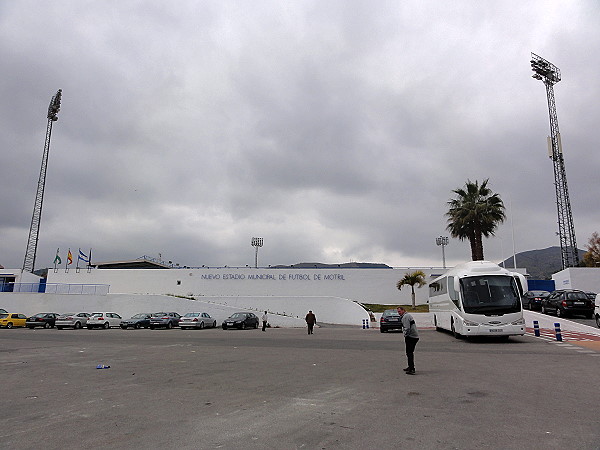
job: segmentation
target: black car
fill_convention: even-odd
[[[152,313],[151,316],[149,325],[150,329],[160,328],[163,327],[169,329],[179,326],[179,322],[181,315],[176,312],[160,312],[156,313]]]
[[[240,329],[253,328],[258,328],[259,324],[259,320],[257,316],[250,312],[237,312],[232,315],[228,318],[224,320],[221,327],[225,330],[229,328],[236,328]]]
[[[132,316],[131,318],[122,320],[120,326],[123,330],[131,327],[135,329],[146,328],[150,328],[150,323],[151,313],[139,313]]]
[[[538,290],[528,291],[523,295],[522,300],[523,309],[536,310],[541,310],[542,300],[550,295],[550,291]]]
[[[32,329],[37,327],[50,328],[54,328],[56,320],[60,315],[56,313],[39,313],[27,318],[26,322],[26,326]]]
[[[542,301],[541,309],[543,314],[554,313],[559,317],[562,317],[570,315],[584,315],[586,318],[591,319],[594,313],[594,302],[590,300],[584,291],[578,290],[557,290],[552,292],[549,296]]]
[[[384,311],[380,319],[380,332],[383,333],[394,329],[398,330],[402,330],[401,318],[397,310],[393,309],[389,309]]]

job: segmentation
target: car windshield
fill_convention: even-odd
[[[536,297],[545,297],[549,295],[549,292],[545,291],[531,291],[530,294],[531,296]]]
[[[588,299],[587,295],[583,292],[568,292],[567,295],[567,299],[570,300],[588,300]]]
[[[62,317],[60,318],[71,316],[75,314],[76,313],[66,313],[62,314],[58,317]]]
[[[518,290],[515,279],[509,276],[486,275],[484,276],[478,276],[461,278],[460,283],[464,312],[474,314],[499,315],[521,311],[521,304]]]
[[[148,315],[144,313],[138,313],[140,314],[135,314],[135,315],[130,318],[132,319],[143,319],[147,318]]]
[[[246,315],[242,313],[236,313],[232,315],[231,314],[230,319],[238,320],[241,319],[245,319]]]
[[[385,316],[398,316],[399,318],[399,312],[398,314],[397,310],[387,310],[382,314]]]
[[[200,313],[186,313],[184,317],[199,317],[200,315]]]

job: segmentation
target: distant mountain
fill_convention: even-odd
[[[556,246],[543,249],[526,251],[516,254],[516,259],[517,267],[522,268],[526,268],[531,279],[548,280],[552,278],[552,274],[562,270],[561,247]],[[498,263],[508,268],[513,268],[513,258],[509,257],[505,261]],[[579,249],[579,258],[582,259],[586,251]]]
[[[365,263],[352,262],[348,263],[335,264],[313,263],[299,263],[291,265],[281,265],[271,266],[271,268],[280,269],[287,269],[291,268],[300,269],[312,269],[316,268],[321,269],[336,269],[341,268],[345,269],[352,268],[358,268],[363,269],[367,268],[384,269],[389,269],[393,268],[385,264],[379,263]]]

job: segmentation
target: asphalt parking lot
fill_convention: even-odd
[[[359,449],[376,448],[497,449],[600,448],[599,389],[600,350],[578,345],[561,345],[529,336],[512,338],[506,343],[489,340],[455,340],[451,335],[423,329],[416,351],[417,376],[407,376],[401,370],[406,364],[401,333],[385,333],[353,327],[322,327],[309,337],[304,329],[232,330],[61,330],[0,329],[0,371],[3,394],[0,427],[0,447],[14,449],[96,447],[117,448],[188,448]],[[98,364],[111,365],[110,369],[96,370]]]

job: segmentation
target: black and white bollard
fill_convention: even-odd
[[[539,321],[535,320],[533,321],[534,335],[537,337],[541,336],[540,335]]]
[[[365,329],[366,329],[365,319],[362,319],[362,328]]]
[[[555,327],[556,341],[562,341],[562,335],[560,327],[560,323],[554,323]]]

